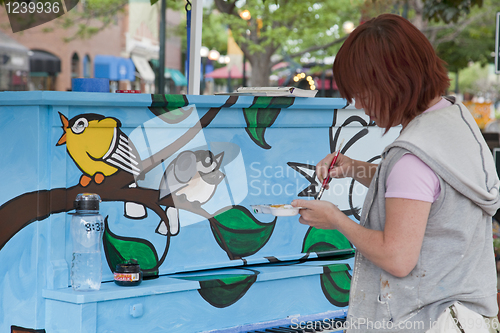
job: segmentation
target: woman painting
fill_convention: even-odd
[[[334,75],[342,97],[364,111],[378,126],[387,129],[401,125],[402,129],[398,138],[384,150],[380,164],[376,165],[352,159],[341,154],[329,175],[334,178],[351,177],[369,188],[358,224],[345,215],[331,202],[296,200],[291,205],[307,208],[300,210],[300,222],[317,228],[337,229],[347,237],[356,249],[347,323],[348,331],[444,332],[447,328],[452,332],[489,332],[497,324],[496,277],[492,238],[492,216],[500,206],[499,183],[492,156],[471,114],[461,103],[442,97],[450,83],[445,69],[426,37],[407,20],[397,15],[383,14],[361,25],[352,32],[337,54],[333,67]],[[317,165],[316,172],[321,182],[326,176],[334,154],[329,154]]]

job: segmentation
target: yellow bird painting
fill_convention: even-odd
[[[114,174],[119,170],[123,170],[137,177],[141,173],[140,164],[140,158],[137,151],[132,143],[126,135],[120,130],[121,122],[115,118],[92,113],[78,115],[69,120],[63,114],[59,113],[64,133],[58,141],[56,145],[58,146],[66,144],[68,153],[78,167],[83,173],[80,179],[80,184],[85,188],[93,179],[97,184],[101,184],[105,178]]]

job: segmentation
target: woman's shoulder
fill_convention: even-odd
[[[436,174],[430,167],[414,154],[408,153],[402,156],[394,165],[387,178],[386,183],[386,192],[385,197],[401,198],[434,202],[440,194],[440,185],[439,180]]]

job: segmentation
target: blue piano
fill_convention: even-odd
[[[298,223],[298,216],[274,216],[251,209],[253,205],[288,204],[295,198],[315,199],[320,187],[314,167],[327,153],[335,151],[344,139],[342,152],[354,158],[376,163],[383,148],[395,138],[397,130],[384,134],[362,111],[347,107],[344,99],[324,98],[123,94],[37,91],[33,92],[0,92],[0,147],[2,183],[0,196],[0,332],[48,332],[94,333],[129,332],[153,333],[168,332],[331,332],[340,330],[347,311],[354,250],[349,241],[336,230],[320,230]],[[102,200],[100,212],[105,220],[102,244],[102,285],[99,291],[77,292],[70,287],[72,245],[69,224],[76,194],[85,192],[98,193]],[[321,199],[334,203],[356,222],[359,218],[366,188],[350,179],[334,179]],[[132,259],[139,263],[145,279],[139,286],[125,287],[113,283],[115,266]]]

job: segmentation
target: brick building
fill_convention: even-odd
[[[96,57],[106,56],[100,59],[121,58],[132,59],[135,64],[135,73],[126,73],[133,79],[114,82],[115,88],[124,89],[140,89],[144,92],[154,92],[154,73],[150,66],[152,61],[158,59],[159,47],[159,5],[151,6],[149,0],[129,0],[129,4],[125,8],[124,12],[116,14],[113,18],[114,22],[105,29],[88,39],[70,39],[76,33],[76,27],[64,29],[60,26],[64,16],[57,19],[17,33],[12,33],[5,7],[0,6],[0,32],[29,49],[30,61],[29,90],[55,90],[62,91],[71,90],[71,78],[98,77],[94,71]],[[166,43],[166,69],[181,70],[181,38],[169,34]],[[181,20],[181,14],[167,10],[167,30],[171,27],[179,24]],[[84,9],[80,2],[75,8],[65,15],[71,15]],[[98,26],[99,22],[89,22],[93,26]],[[6,79],[0,75],[0,80]]]

